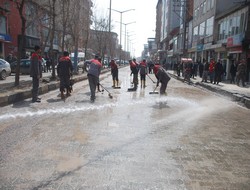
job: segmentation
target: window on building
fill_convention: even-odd
[[[232,25],[233,21],[232,18],[230,18],[229,23],[229,25],[228,30],[229,28],[228,32],[229,30],[228,36],[232,36]]]
[[[206,1],[204,1],[203,10],[203,14],[207,13],[206,12]]]
[[[240,16],[241,15],[237,14],[236,19],[236,25],[235,30],[236,34],[237,34],[241,33],[239,32],[240,24]]]
[[[229,20],[227,19],[223,22],[225,22],[225,39],[228,38],[229,34]]]
[[[209,11],[211,7],[211,0],[207,0],[207,10],[205,11]]]
[[[203,9],[204,3],[205,2],[201,3],[200,8],[200,12],[201,14],[199,15],[203,15],[204,14]]]
[[[207,18],[206,25],[206,36],[211,36],[213,33],[213,29],[214,15],[212,18],[211,16],[208,20]]]
[[[236,33],[236,18],[237,17],[233,16],[232,21],[232,35],[235,35]]]
[[[214,8],[214,0],[211,0],[211,9]]]
[[[194,19],[198,18],[197,17],[197,9],[195,9],[194,15]]]
[[[195,28],[194,26],[193,33],[193,41],[196,42],[198,40],[199,28],[197,25]]]
[[[204,37],[205,35],[205,22],[204,22],[200,24],[199,29],[199,35],[200,37]]]
[[[0,16],[0,33],[3,34],[7,34],[6,20],[6,17],[4,16]]]
[[[239,31],[240,33],[244,32],[244,24],[245,14],[243,13],[241,13],[240,18],[240,24]]]

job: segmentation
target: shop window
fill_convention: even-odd
[[[0,16],[0,33],[3,34],[7,34],[6,23],[6,17],[4,16]]]

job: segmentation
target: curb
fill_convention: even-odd
[[[244,95],[227,91],[222,89],[215,86],[206,85],[205,83],[197,82],[193,83],[191,79],[191,84],[196,85],[198,85],[211,91],[222,95],[231,98],[231,100],[239,103],[249,109],[250,109],[250,99],[249,97],[245,97]],[[177,80],[184,82],[183,78],[177,76],[173,74],[169,73],[171,76]]]
[[[13,92],[5,96],[0,96],[0,107],[2,107],[25,100],[25,99],[32,98],[32,86],[29,87],[21,90],[17,92]],[[41,95],[60,88],[60,82],[58,79],[57,81],[53,81],[46,83],[44,83],[40,82],[39,93]],[[73,78],[74,83],[76,83],[87,79],[87,74],[83,73],[85,74],[84,77],[81,73],[80,75],[75,75]],[[101,74],[103,74],[111,71],[109,69],[105,69],[101,71]],[[29,84],[33,83],[31,82],[31,80]]]

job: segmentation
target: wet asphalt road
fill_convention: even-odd
[[[172,78],[169,83],[167,96],[148,95],[154,88],[154,84],[147,77],[147,86],[144,90],[140,88],[135,92],[127,92],[131,80],[129,68],[124,68],[119,71],[121,89],[111,89],[112,81],[109,73],[102,76],[101,83],[113,94],[113,99],[110,99],[107,92],[97,94],[96,103],[90,103],[88,83],[84,81],[75,84],[72,96],[63,101],[58,97],[59,91],[53,91],[41,96],[42,103],[32,103],[29,99],[19,103],[1,108],[0,113],[0,190],[26,190],[30,189],[55,190],[90,190],[140,190],[144,189],[185,190],[207,189],[216,190],[229,189],[250,190],[250,123],[249,110],[226,99],[203,89],[188,85]],[[151,78],[155,79],[152,74]]]

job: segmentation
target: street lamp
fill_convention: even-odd
[[[127,42],[126,38],[127,40],[127,25],[132,24],[137,22],[135,20],[134,22],[126,23],[121,23],[125,26],[125,30],[124,41],[124,51],[126,51],[126,46]],[[118,23],[120,23],[119,21]]]
[[[127,34],[127,30],[126,29],[127,25],[131,24],[136,23],[135,20],[134,22],[126,23],[121,23],[125,25],[125,34],[124,47],[125,52],[126,50],[126,42]]]
[[[122,14],[129,11],[136,10],[134,9],[130,9],[123,11],[119,11],[114,9],[110,9],[116,12],[120,13],[120,59],[119,57],[120,61],[120,65],[121,63],[121,54],[122,46],[121,48],[122,44],[121,41],[122,43]]]

